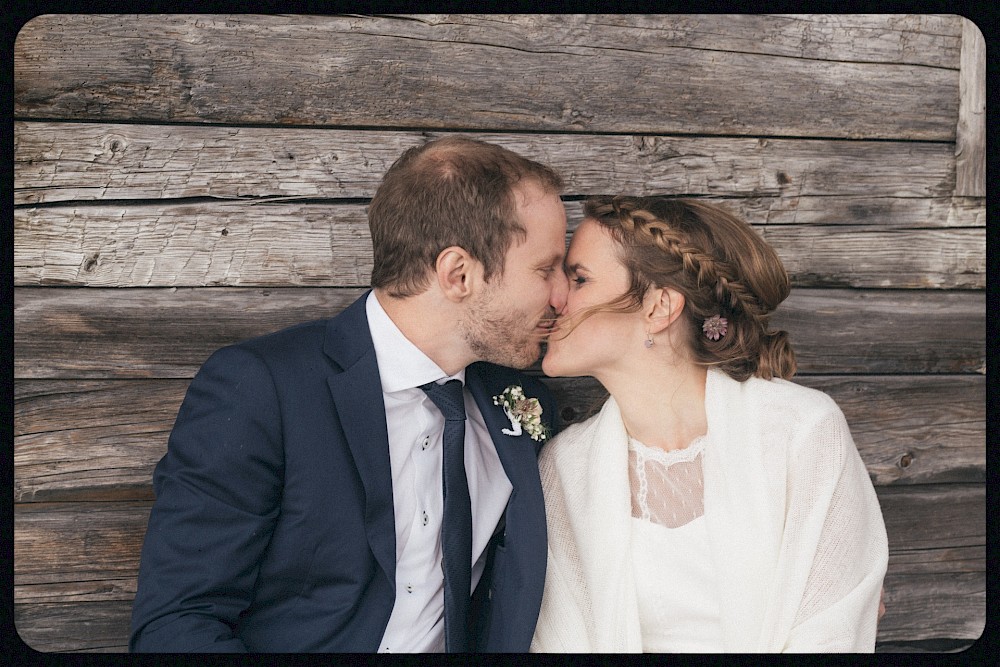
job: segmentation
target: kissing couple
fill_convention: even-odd
[[[748,224],[716,206],[662,196],[590,198],[567,251],[561,178],[553,169],[495,145],[455,135],[408,149],[386,172],[368,210],[374,261],[370,291],[337,315],[222,348],[208,359],[191,383],[153,479],[155,498],[143,547],[129,643],[132,651],[207,652],[873,652],[888,553],[885,527],[875,492],[840,409],[826,394],[792,383],[796,360],[786,332],[769,330],[768,319],[791,289],[778,255]],[[547,340],[542,369],[547,376],[594,376],[610,394],[599,413],[557,434],[557,405],[543,381],[522,371],[538,361]]]

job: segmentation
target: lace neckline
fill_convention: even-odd
[[[707,439],[707,435],[701,435],[692,440],[686,447],[669,451],[661,448],[647,445],[628,435],[629,449],[634,451],[646,460],[653,460],[667,466],[677,463],[693,461],[704,449]]]

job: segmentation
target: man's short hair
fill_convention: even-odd
[[[524,239],[527,231],[517,220],[514,189],[520,182],[533,181],[547,192],[558,194],[563,188],[562,178],[552,169],[499,146],[461,136],[450,136],[407,149],[387,171],[369,206],[368,215],[373,247],[374,263],[371,284],[395,297],[413,296],[426,290],[439,253],[449,246],[459,246],[484,265],[484,279],[503,274],[505,256],[515,238]]]

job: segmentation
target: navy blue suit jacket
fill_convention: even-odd
[[[393,605],[395,593],[395,528],[388,442],[380,378],[362,297],[335,318],[301,325],[219,350],[206,362],[192,382],[181,407],[165,455],[155,468],[153,483],[156,496],[142,552],[137,593],[133,608],[130,649],[143,651],[372,652],[378,648]],[[478,651],[527,651],[539,609],[545,573],[546,535],[543,499],[536,462],[538,444],[525,434],[514,438],[500,433],[510,422],[491,399],[511,384],[522,384],[527,395],[540,398],[549,427],[554,427],[555,404],[543,384],[514,370],[478,362],[467,369],[466,384],[480,408],[513,489],[503,519],[490,544],[488,565],[474,597],[470,622]]]

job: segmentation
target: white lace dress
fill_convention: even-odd
[[[713,563],[705,524],[702,454],[708,440],[702,435],[683,449],[668,451],[646,445],[629,437],[629,477],[632,505],[631,552],[635,578],[643,653],[684,653],[719,652],[724,650],[717,574]]]

